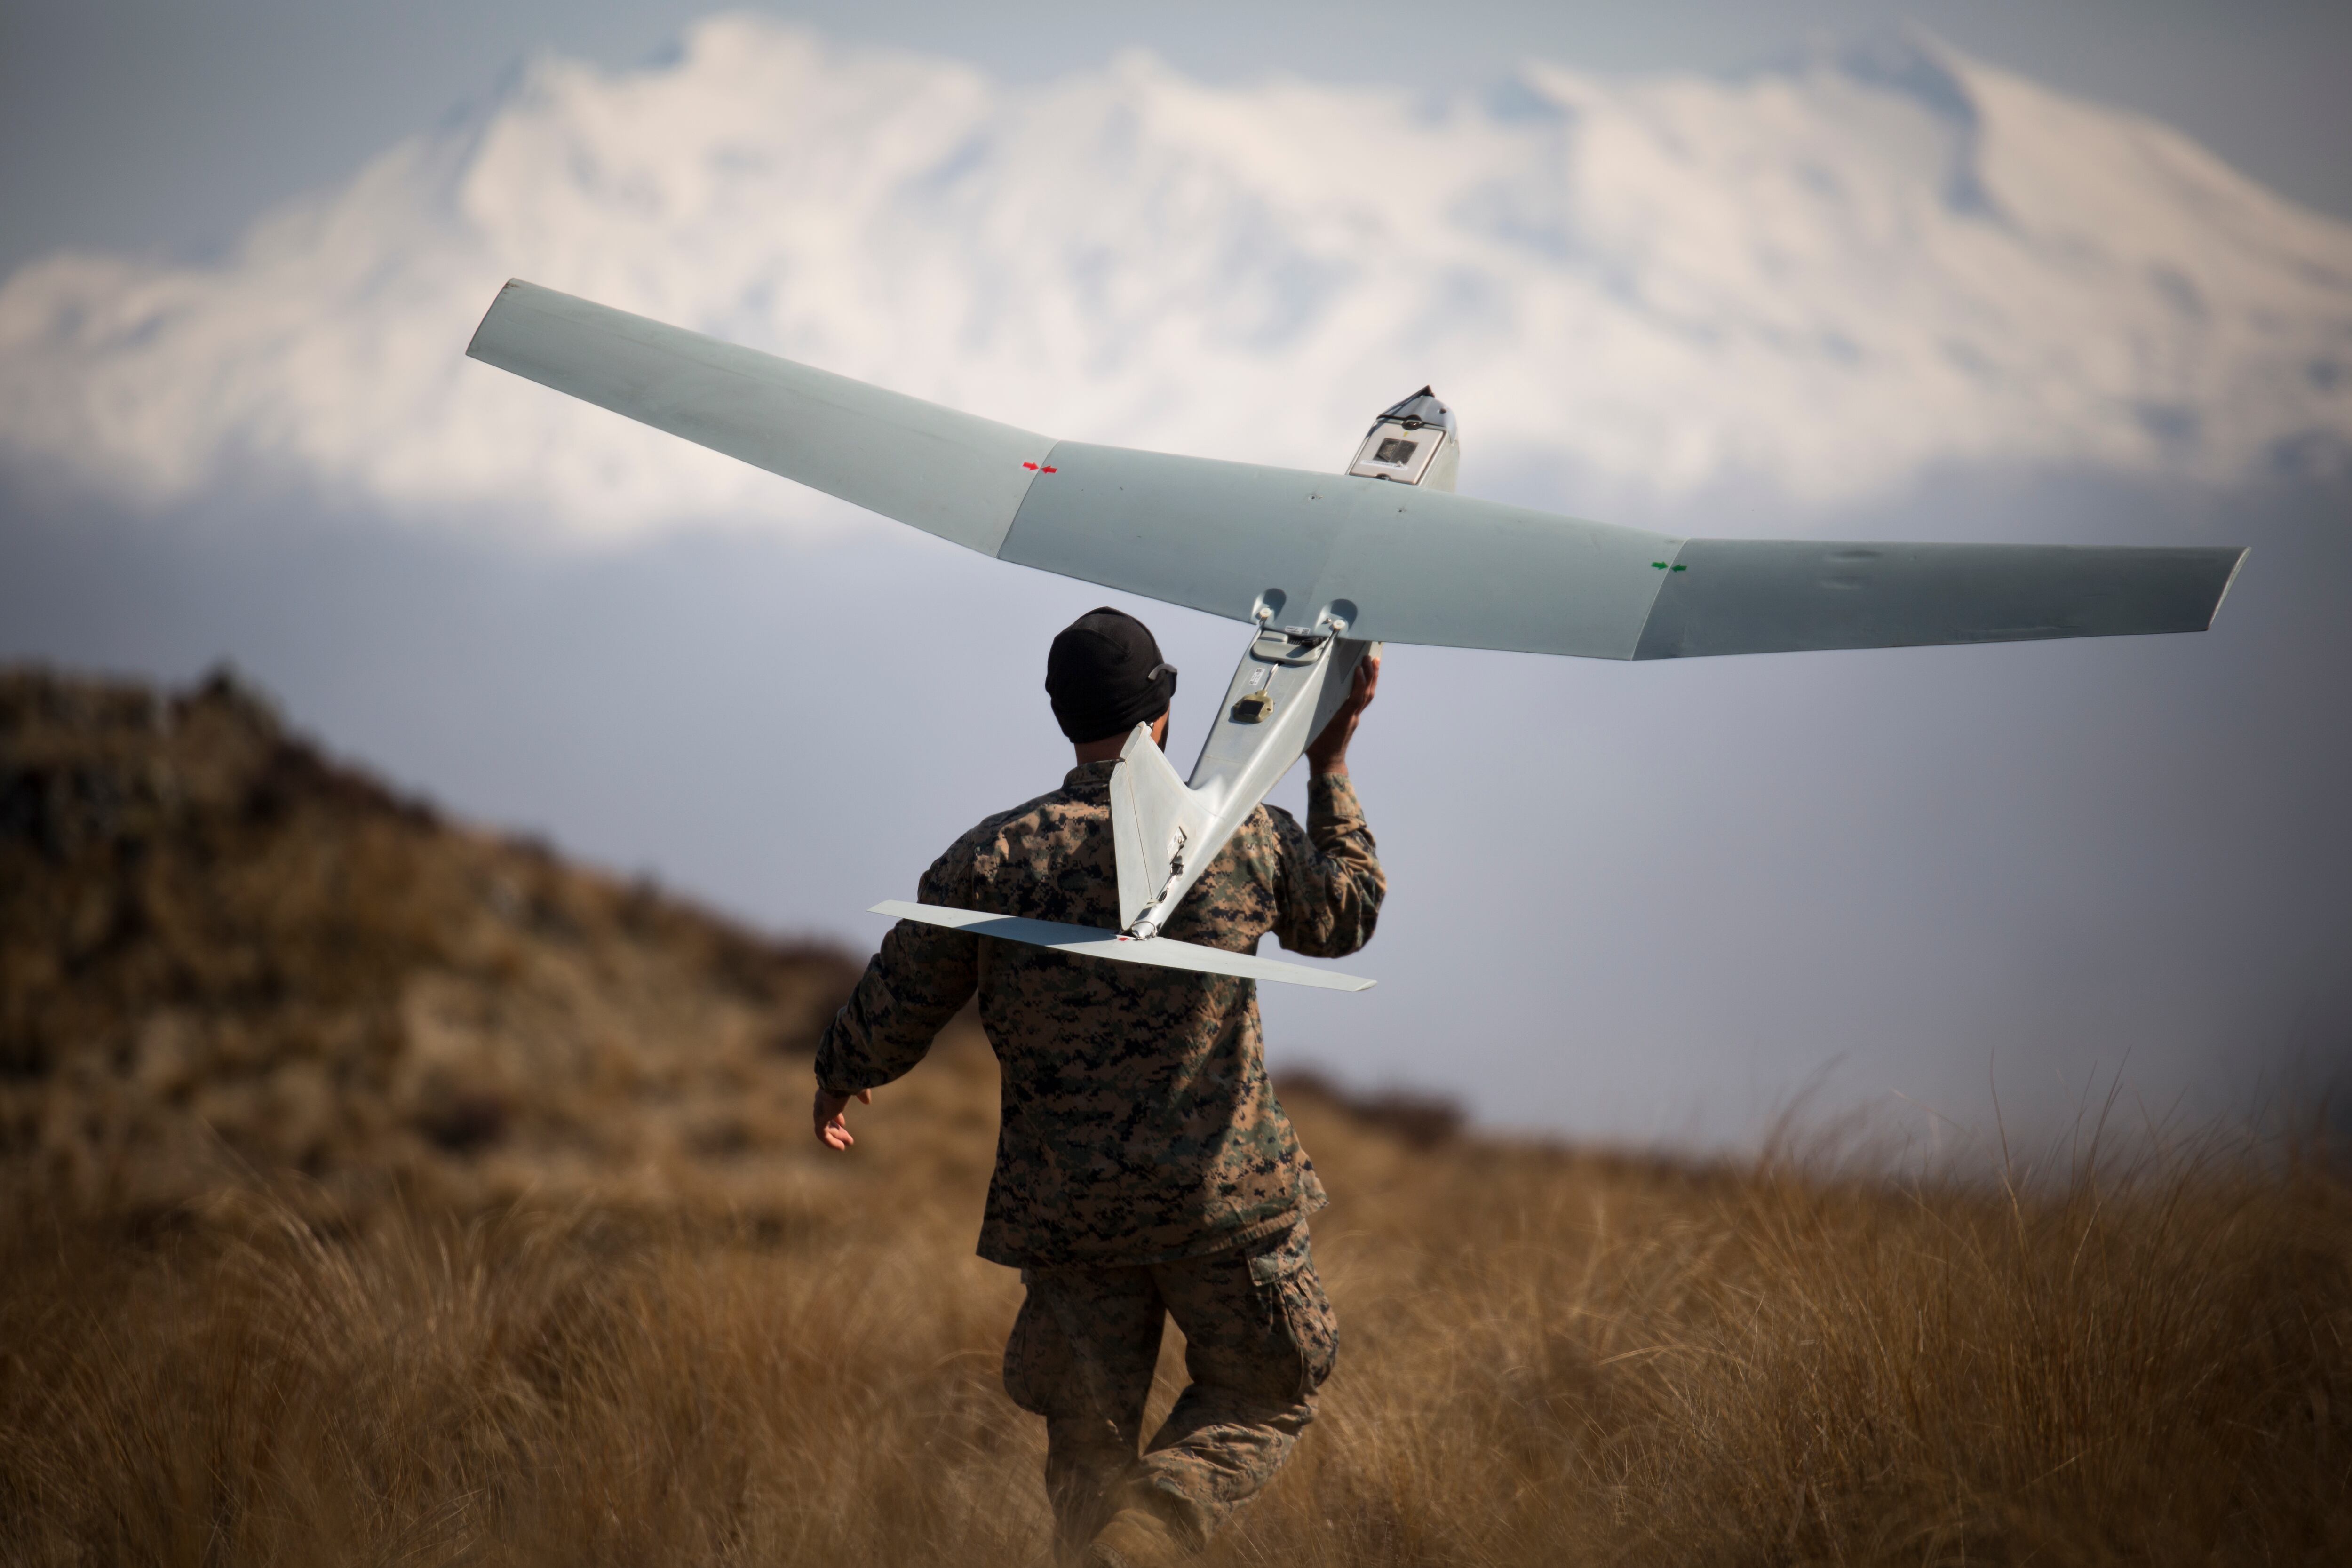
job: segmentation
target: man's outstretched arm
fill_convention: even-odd
[[[902,920],[888,932],[848,1002],[836,1015],[820,1044],[814,1064],[817,1087],[813,1110],[815,1135],[833,1149],[845,1149],[855,1142],[846,1126],[845,1109],[852,1098],[870,1103],[872,1089],[904,1075],[924,1058],[938,1032],[973,994],[977,984],[979,939],[963,931]],[[945,886],[940,865],[923,878],[919,901],[960,905]]]

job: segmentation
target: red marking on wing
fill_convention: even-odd
[[[1055,473],[1059,470],[1054,466],[1049,465],[1043,468],[1042,471],[1045,473]]]
[[[1036,471],[1039,468],[1038,464],[1034,462],[1024,462],[1022,466],[1026,469],[1033,471]]]

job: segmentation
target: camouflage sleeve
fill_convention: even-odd
[[[848,1002],[836,1013],[819,1047],[814,1064],[817,1085],[836,1093],[854,1092],[896,1080],[922,1060],[938,1032],[976,992],[979,939],[965,932],[902,920],[887,935]],[[960,845],[930,868],[920,882],[918,902],[971,908],[962,892],[970,864]]]
[[[1275,933],[1287,951],[1309,956],[1338,958],[1357,952],[1371,939],[1385,890],[1385,878],[1377,859],[1375,844],[1349,780],[1343,774],[1316,774],[1309,778],[1307,823],[1304,830],[1286,813],[1272,814],[1281,843],[1282,883]]]

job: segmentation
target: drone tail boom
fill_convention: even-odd
[[[870,912],[1051,949],[1072,955],[1333,990],[1361,991],[1375,984],[1367,978],[1159,937],[1130,939],[1102,929],[998,915],[890,900],[872,907]]]

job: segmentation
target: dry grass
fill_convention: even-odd
[[[1298,1462],[1218,1547],[1229,1563],[2344,1562],[2351,1552],[2352,1194],[2318,1168],[2170,1159],[2041,1195],[1870,1186],[1767,1169],[1700,1174],[1459,1140],[1423,1152],[1326,1100],[1294,1107],[1339,1200],[1317,1225],[1318,1251],[1345,1328],[1341,1367]],[[19,1218],[0,1289],[0,1542],[16,1562],[1034,1563],[1043,1542],[1038,1431],[997,1390],[997,1357],[1018,1298],[1013,1276],[969,1256],[982,1175],[939,1156],[982,1135],[940,1118],[946,1100],[985,1091],[986,1062],[966,1049],[933,1065],[930,1103],[886,1107],[860,1142],[844,1204],[777,1235],[704,1215],[522,1206],[473,1218],[387,1208],[337,1232],[253,1192],[218,1194],[164,1232],[40,1210]]]
[[[1035,1563],[1044,1547],[1039,1432],[996,1385],[1018,1282],[970,1255],[995,1129],[994,1065],[966,1026],[872,1109],[851,1156],[822,1157],[800,1125],[806,1023],[839,961],[772,947],[540,853],[454,830],[305,755],[234,692],[184,698],[168,725],[150,700],[22,678],[0,700],[0,1561],[10,1563]],[[1363,1102],[1308,1081],[1285,1093],[1337,1201],[1314,1228],[1344,1331],[1339,1369],[1296,1463],[1212,1553],[1230,1564],[2352,1562],[2352,1187],[2323,1161],[2208,1145],[2081,1163],[2015,1181],[1893,1180],[1781,1159],[1706,1170],[1474,1138],[1429,1104]]]

